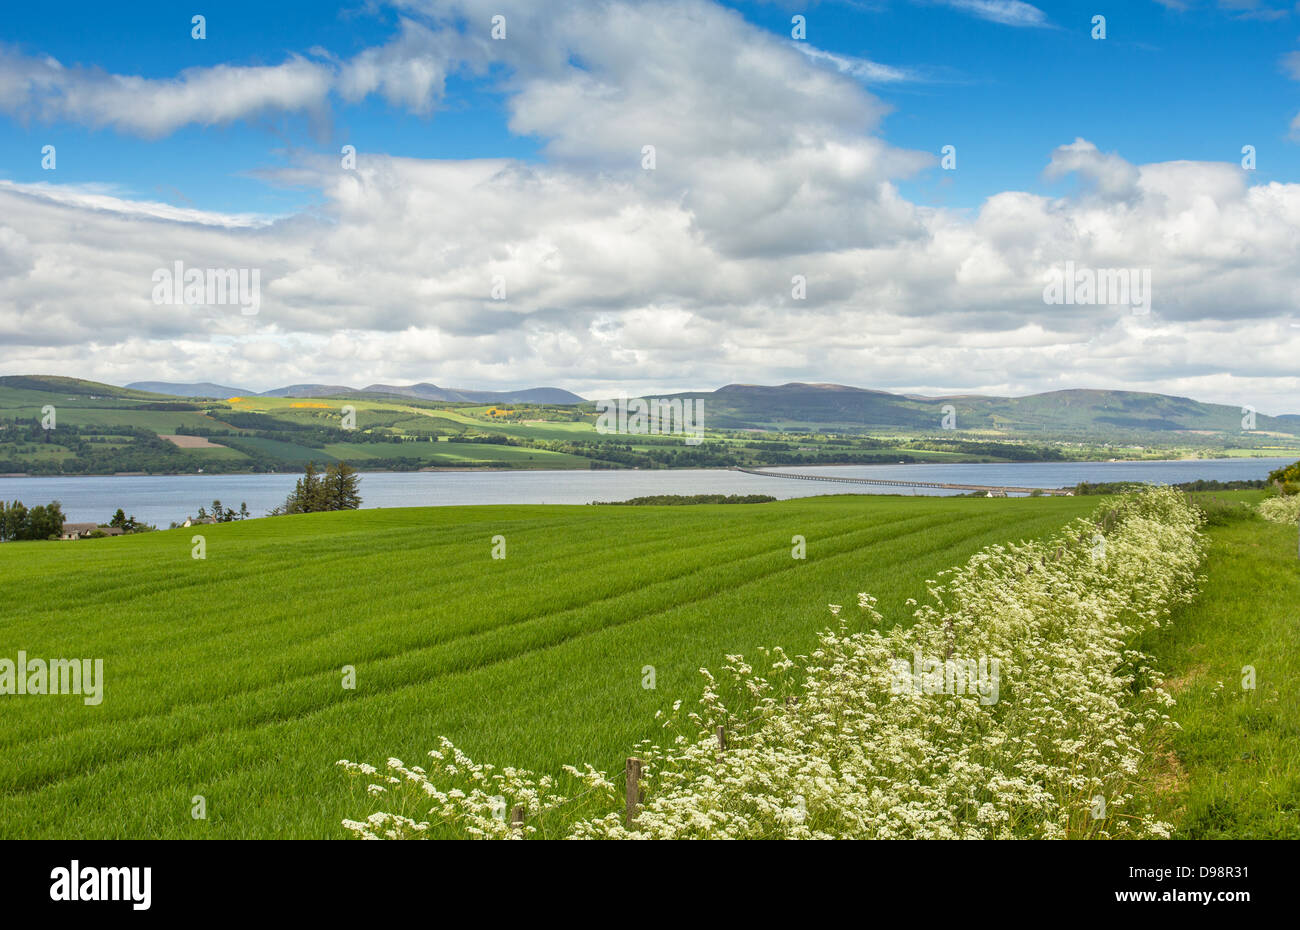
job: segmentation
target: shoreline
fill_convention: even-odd
[[[873,468],[978,466],[1001,467],[1058,465],[1121,465],[1268,460],[1291,461],[1290,455],[1253,455],[1249,456],[1223,456],[1207,458],[1119,459],[1086,459],[989,462],[985,461],[893,462],[764,464],[743,467],[767,469],[830,468]],[[739,470],[743,466],[729,465],[725,466],[697,466],[681,468],[555,468],[449,467],[428,466],[415,469],[354,469],[358,475],[377,474],[387,475],[445,473],[553,473],[570,474],[596,472],[634,472],[647,473],[697,471],[722,472]],[[183,478],[301,476],[300,471],[262,472],[236,471],[201,472],[155,472],[52,474],[10,473],[0,474],[0,479],[136,478],[140,477]]]

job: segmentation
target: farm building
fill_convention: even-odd
[[[72,523],[66,522],[62,524],[61,540],[71,540],[87,538],[97,532],[109,536],[123,535],[123,529],[116,527],[102,527],[95,523]]]

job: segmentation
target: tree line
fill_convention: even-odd
[[[0,541],[16,541],[56,539],[62,534],[62,529],[65,519],[59,500],[46,505],[39,505],[29,508],[16,500],[8,504],[0,499]]]

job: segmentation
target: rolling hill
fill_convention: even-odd
[[[191,383],[175,383],[156,381],[145,381],[127,384],[126,389],[184,397],[225,398],[253,393],[241,388],[225,386],[209,382]]]
[[[805,425],[849,429],[892,429],[929,432],[942,428],[947,406],[952,406],[956,429],[1039,435],[1063,435],[1111,433],[1170,433],[1180,431],[1242,432],[1243,408],[1153,393],[1085,389],[1060,391],[1015,398],[966,395],[931,397],[895,394],[841,385],[792,383],[778,386],[731,384],[712,392],[691,392],[671,396],[706,400],[706,424],[712,428],[773,428]],[[1255,430],[1300,435],[1300,415],[1270,416],[1256,414]]]
[[[191,383],[175,383],[156,381],[145,381],[128,384],[127,389],[186,397],[221,398],[249,396],[308,398],[360,395],[409,397],[432,401],[488,404],[503,403],[562,405],[575,405],[585,402],[582,397],[560,388],[543,387],[511,391],[482,391],[440,387],[430,383],[404,385],[373,384],[360,389],[344,385],[318,384],[295,384],[261,392],[207,382]]]
[[[347,461],[370,470],[409,470],[423,468],[712,468],[737,466],[1088,460],[1225,456],[1288,457],[1300,450],[1300,416],[1256,416],[1255,429],[1243,429],[1242,409],[1164,395],[1114,391],[1070,390],[1017,398],[973,396],[918,397],[831,384],[729,385],[714,391],[675,395],[704,400],[706,443],[692,448],[675,437],[600,432],[595,406],[568,392],[548,387],[514,392],[459,391],[430,385],[371,385],[363,391],[332,385],[305,385],[257,394],[218,384],[167,385],[161,382],[136,382],[128,388],[52,376],[0,376],[0,474],[204,473],[298,469],[308,462]],[[176,436],[202,437],[210,442],[180,448]],[[189,392],[172,394],[143,391],[143,386]]]
[[[318,397],[339,396],[357,393],[356,389],[347,386],[319,384],[297,384],[253,394],[252,396],[309,398]]]
[[[585,399],[566,390],[550,387],[543,387],[514,391],[496,392],[442,388],[426,382],[413,385],[401,386],[374,384],[362,389],[359,393],[414,397],[426,400],[446,402],[541,404],[555,405],[573,405],[583,403]]]
[[[776,429],[802,426],[856,430],[930,431],[942,428],[947,406],[952,406],[956,430],[1055,435],[1114,433],[1158,434],[1185,431],[1242,432],[1243,408],[1154,393],[1106,390],[1074,389],[1017,397],[969,395],[931,396],[900,394],[836,384],[795,382],[777,386],[730,384],[713,391],[682,392],[669,397],[706,400],[706,425],[718,429]],[[342,385],[296,384],[260,393],[211,383],[177,384],[156,381],[134,382],[121,389],[67,378],[0,378],[0,384],[14,387],[45,384],[58,391],[55,382],[94,385],[102,396],[124,391],[191,397],[224,398],[242,396],[309,398],[350,396],[403,397],[443,403],[573,405],[586,403],[582,397],[566,390],[549,387],[500,392],[445,388],[427,382],[409,385],[372,384],[360,389]],[[1255,430],[1300,436],[1300,414],[1256,415]]]

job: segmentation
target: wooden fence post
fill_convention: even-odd
[[[643,761],[636,757],[628,757],[626,763],[626,822],[629,827],[635,822],[642,798],[639,783]]]
[[[725,729],[723,726],[719,725],[716,729],[716,736],[718,745],[718,749],[720,753],[725,751],[727,747]]]
[[[511,815],[511,828],[514,830],[522,831],[524,822],[525,812],[524,807],[520,805],[513,808]]]

